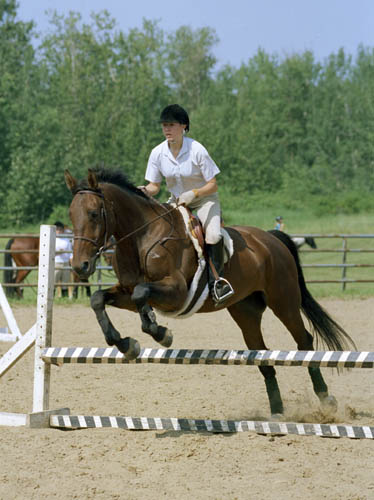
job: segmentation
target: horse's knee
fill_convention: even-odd
[[[142,307],[147,301],[150,295],[150,290],[148,285],[143,283],[135,286],[134,290],[132,294],[131,299],[137,305],[138,309]]]
[[[98,290],[91,296],[90,301],[90,303],[93,310],[100,310],[104,309],[105,305],[104,295],[103,291],[99,290]]]

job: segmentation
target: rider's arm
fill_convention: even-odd
[[[198,198],[203,196],[207,196],[213,194],[218,191],[218,187],[215,176],[203,186],[197,189],[193,189],[194,192],[196,197]]]
[[[160,187],[161,183],[153,182],[149,182],[144,188],[146,192],[149,196],[153,196],[157,195],[160,190]]]

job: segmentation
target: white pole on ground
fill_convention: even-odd
[[[53,299],[54,283],[54,265],[55,251],[56,231],[55,226],[42,225],[40,229],[39,263],[38,280],[37,313],[35,351],[34,376],[33,407],[33,412],[38,412],[48,410],[49,404],[50,365],[43,362],[41,358],[41,353],[43,348],[51,346],[52,324]]]

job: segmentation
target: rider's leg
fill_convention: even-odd
[[[205,197],[205,201],[196,209],[197,215],[202,223],[205,235],[205,240],[207,244],[208,254],[217,272],[218,277],[223,278],[224,260],[224,243],[221,231],[221,210],[218,196]],[[222,279],[218,281],[208,262],[208,272],[209,288],[213,299],[218,303],[229,297],[233,292],[231,285],[226,281]]]
[[[209,289],[215,302],[220,303],[233,294],[233,290],[230,284],[224,279],[224,241],[222,236],[219,241],[213,245],[207,245],[208,255],[214,267],[216,274],[213,271],[209,261],[208,266],[208,275]]]

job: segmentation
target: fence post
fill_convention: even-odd
[[[343,237],[343,255],[342,262],[343,266],[342,273],[342,280],[344,280],[345,280],[346,276],[347,267],[343,265],[347,263],[346,262],[347,250],[348,250],[347,245],[347,239]],[[346,286],[346,282],[344,281],[342,283],[342,291],[345,291]]]
[[[54,288],[54,269],[55,247],[56,233],[55,226],[42,225],[40,229],[39,263],[38,280],[37,314],[35,350],[34,375],[33,408],[33,412],[40,412],[48,409],[49,405],[50,365],[45,364],[41,358],[42,349],[51,345],[52,325],[53,296]]]

